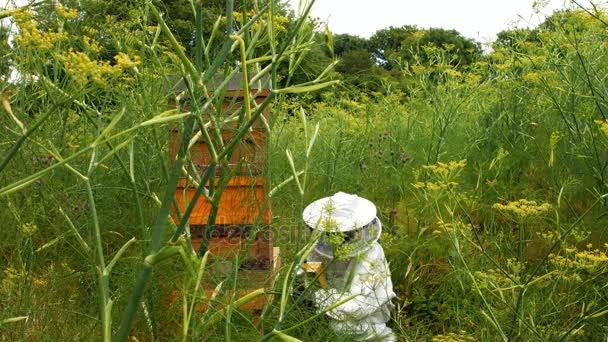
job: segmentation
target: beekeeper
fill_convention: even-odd
[[[321,287],[314,292],[313,299],[318,310],[323,311],[328,310],[327,314],[331,319],[331,327],[335,332],[352,334],[359,340],[371,340],[394,341],[395,337],[391,329],[386,325],[393,307],[391,301],[395,296],[388,266],[383,249],[378,242],[382,228],[380,221],[376,215],[376,207],[372,202],[356,195],[339,192],[332,196],[320,199],[307,206],[303,213],[303,219],[313,235],[320,239],[308,258],[305,266],[316,265],[315,271],[324,270],[316,278],[321,280]]]

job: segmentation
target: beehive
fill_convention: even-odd
[[[211,236],[208,247],[213,255],[229,258],[242,252],[249,236],[246,232],[252,232],[254,224],[259,232],[253,239],[246,256],[250,262],[262,268],[273,265],[273,247],[270,235],[271,213],[270,202],[266,203],[265,193],[268,185],[265,176],[267,148],[267,132],[261,118],[254,122],[251,128],[238,143],[228,159],[228,170],[237,175],[229,179],[221,195],[214,225],[209,227],[207,220],[212,206],[203,195],[199,198],[189,219],[193,246],[198,250],[205,235]],[[220,90],[216,88],[221,82],[222,78],[215,78],[207,88],[211,91],[222,91],[222,102],[216,104],[215,108],[204,114],[207,118],[211,115],[222,115],[229,116],[242,109],[244,101],[244,92],[240,87],[242,75],[238,74],[227,83],[226,89]],[[190,151],[192,163],[201,175],[211,163],[208,147],[203,139],[199,137]],[[179,182],[176,192],[177,206],[173,212],[173,218],[177,222],[176,209],[182,212],[193,197],[197,189],[183,177]],[[250,95],[252,111],[269,96],[269,89],[258,89],[258,82],[252,84]],[[169,132],[169,152],[172,159],[176,157],[180,142],[180,133],[175,125]],[[232,122],[218,126],[224,145],[234,138],[238,123]],[[220,178],[216,177],[203,186],[209,187],[211,182],[217,188],[220,184]],[[267,121],[269,117],[269,110],[267,106],[262,114]],[[216,167],[216,176],[220,175],[220,169]],[[216,127],[210,127],[210,136],[214,136],[211,131]],[[210,234],[205,232],[211,228]],[[263,80],[261,84],[267,83]]]

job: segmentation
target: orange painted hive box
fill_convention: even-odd
[[[271,214],[270,203],[262,210],[265,199],[265,190],[266,182],[265,177],[259,177],[237,176],[231,178],[223,191],[219,202],[217,214],[214,224],[218,225],[269,224],[271,221]],[[201,196],[195,206],[189,221],[190,225],[207,225],[209,213],[211,212],[211,204],[207,199]],[[194,195],[196,189],[190,186],[186,179],[181,179],[175,194],[178,204],[180,212],[183,213],[187,205]],[[215,186],[218,187],[218,179],[214,179]],[[258,216],[261,212],[261,219],[257,221]],[[177,221],[174,213],[173,218]],[[209,183],[205,186],[209,187]]]
[[[228,160],[228,168],[231,169],[237,167],[236,175],[256,175],[263,174],[266,166],[267,142],[267,136],[265,131],[260,131],[254,130],[247,133],[236,145]],[[195,166],[200,175],[202,175],[210,163],[211,159],[208,147],[204,139],[199,138],[190,150],[192,162]],[[169,150],[170,156],[174,159],[178,152],[180,142],[179,140],[180,134],[175,130],[170,131]],[[228,130],[222,131],[222,139],[225,145],[234,137],[234,131]],[[218,167],[215,174],[219,174],[220,170]]]

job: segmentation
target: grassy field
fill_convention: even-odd
[[[314,200],[343,190],[373,200],[385,227],[380,241],[387,255],[397,296],[390,325],[402,341],[574,340],[603,341],[608,335],[608,89],[607,18],[600,12],[572,11],[531,39],[521,37],[509,46],[499,46],[465,69],[451,64],[451,50],[427,47],[425,64],[402,64],[397,71],[398,87],[387,81],[376,92],[337,82],[330,66],[308,83],[288,83],[314,40],[316,23],[301,19],[286,28],[272,22],[274,6],[258,7],[258,15],[235,19],[234,36],[196,40],[193,57],[185,53],[152,5],[131,22],[115,23],[102,34],[75,20],[79,13],[64,6],[51,7],[54,26],[42,27],[42,20],[30,11],[0,12],[0,17],[11,17],[21,29],[10,52],[10,64],[22,74],[20,82],[0,82],[3,106],[0,123],[0,340],[221,340],[350,341],[349,336],[334,336],[323,313],[315,312],[298,291],[295,271],[311,245],[300,218],[303,208]],[[243,281],[237,260],[223,268],[192,250],[185,217],[176,225],[169,217],[178,176],[188,175],[203,185],[214,173],[198,174],[185,148],[195,125],[211,127],[203,137],[217,157],[213,165],[224,171],[230,154],[268,104],[246,106],[228,123],[221,107],[222,96],[209,94],[205,86],[219,71],[226,80],[243,71],[250,76],[242,86],[259,82],[250,75],[265,75],[277,85],[271,95],[267,174],[272,188],[273,238],[282,251],[282,266],[275,280],[264,288],[266,304],[260,318],[238,308],[239,300],[227,294]],[[176,161],[169,158],[168,135],[178,125],[184,146]],[[214,296],[205,295],[199,285],[205,271],[224,280]],[[187,89],[177,95],[166,86],[171,74],[181,74]],[[236,139],[222,141],[214,128],[234,125]],[[201,190],[201,195],[217,205],[222,189]],[[111,63],[103,56],[102,38],[114,47]],[[213,306],[204,313],[193,309],[198,305]],[[168,299],[178,288],[183,295],[172,301]],[[234,175],[221,170],[222,182]]]

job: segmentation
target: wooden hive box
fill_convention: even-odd
[[[193,245],[195,249],[199,248],[206,230],[212,229],[208,248],[214,255],[229,258],[242,252],[247,240],[242,237],[242,232],[251,230],[253,224],[262,224],[261,234],[255,238],[249,247],[246,257],[256,261],[261,265],[269,266],[272,262],[272,240],[270,236],[271,211],[269,202],[263,209],[266,189],[266,180],[264,176],[266,166],[267,142],[266,127],[259,118],[237,145],[228,159],[228,168],[238,175],[229,180],[220,198],[216,217],[213,227],[208,226],[208,218],[212,205],[203,197],[199,198],[189,219]],[[221,91],[222,102],[217,101],[215,108],[205,115],[221,115],[229,116],[242,109],[244,98],[244,92],[240,87],[242,75],[238,74],[228,82],[226,89],[217,89],[223,78],[215,78],[207,88],[211,91]],[[211,163],[209,150],[204,140],[200,137],[190,151],[193,164],[201,175]],[[183,212],[197,190],[183,177],[179,182],[176,191],[177,206],[173,212],[173,219],[177,221],[176,209]],[[251,84],[251,104],[253,113],[255,106],[262,103],[270,93],[268,89],[258,89],[258,82]],[[174,159],[179,148],[180,133],[177,126],[173,126],[169,133],[169,156]],[[223,124],[220,129],[222,139],[225,144],[235,136],[238,122]],[[269,117],[269,109],[267,106],[262,113],[267,121]],[[220,180],[216,177],[213,181],[217,189]],[[175,91],[180,91],[182,86],[178,84]],[[216,176],[221,171],[216,167]],[[265,78],[261,83],[267,83]],[[209,187],[209,183],[204,186]]]
[[[252,130],[246,134],[236,146],[233,152],[228,159],[228,169],[238,168],[236,175],[259,175],[264,173],[266,167],[267,145],[267,135],[265,131]],[[199,174],[202,175],[211,161],[209,150],[203,138],[199,138],[190,151],[192,160]],[[169,150],[170,156],[174,159],[177,154],[179,147],[179,132],[175,130],[170,131]],[[228,130],[222,131],[222,138],[225,144],[234,137],[234,131]],[[216,168],[216,175],[220,173],[220,168]]]
[[[265,200],[265,177],[252,177],[238,176],[230,179],[220,198],[216,219],[210,235],[209,248],[214,255],[229,258],[241,253],[249,236],[248,232],[253,230],[255,224],[261,225],[260,233],[249,247],[247,257],[257,260],[264,265],[268,265],[271,259],[272,241],[270,234],[271,212],[270,203],[263,209],[263,204]],[[193,247],[198,250],[205,234],[205,230],[210,228],[208,224],[208,217],[211,210],[211,204],[206,198],[201,197],[196,204],[190,218],[191,231]],[[176,193],[179,208],[181,213],[185,210],[185,206],[193,196],[196,188],[188,187],[186,180],[182,179]],[[213,179],[217,186],[218,179]]]
[[[267,136],[266,127],[261,119],[257,119],[253,124],[250,131],[239,142],[228,160],[229,168],[238,167],[237,175],[259,175],[264,174],[266,164],[267,144]],[[244,92],[240,87],[242,75],[239,73],[229,81],[225,89],[220,90],[216,89],[222,81],[222,77],[218,76],[212,80],[208,86],[208,90],[213,94],[214,91],[221,91],[220,99],[224,99],[219,104],[216,100],[215,108],[210,110],[205,114],[208,119],[210,115],[223,115],[227,117],[242,109],[244,98]],[[204,172],[211,160],[208,148],[204,140],[200,137],[191,151],[192,161],[200,173]],[[258,82],[254,82],[250,86],[251,112],[255,111],[255,104],[260,105],[271,92],[267,89],[258,89]],[[177,126],[172,126],[169,135],[169,154],[173,161],[177,154],[180,142],[180,133]],[[223,142],[227,143],[234,137],[239,122],[229,122],[219,127]],[[268,105],[261,114],[268,122],[270,110]],[[179,83],[173,88],[177,91],[183,90],[184,85]],[[267,78],[262,78],[261,84],[268,84]],[[216,175],[220,172],[220,168],[216,168]],[[200,130],[196,129],[195,134]],[[185,109],[189,109],[186,104]],[[211,131],[209,135],[213,137]]]

